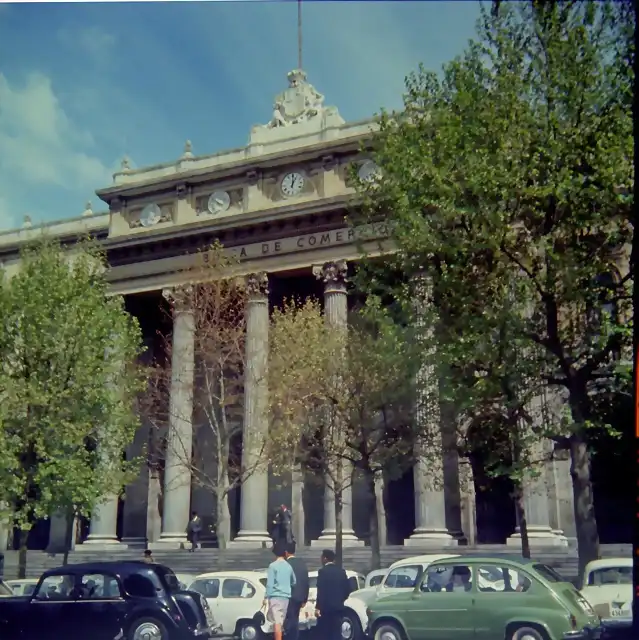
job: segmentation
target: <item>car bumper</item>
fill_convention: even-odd
[[[571,631],[563,633],[563,640],[600,640],[603,636],[603,629],[600,625],[599,627],[587,627],[580,630]]]
[[[193,632],[193,638],[209,638],[221,634],[222,630],[222,625],[214,625],[209,627],[203,627],[198,629]]]

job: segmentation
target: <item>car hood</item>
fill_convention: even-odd
[[[350,594],[350,598],[354,598],[362,601],[366,604],[373,601],[382,591],[376,587],[369,587],[361,589],[355,591]]]

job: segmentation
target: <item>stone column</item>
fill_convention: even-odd
[[[574,512],[574,499],[572,487],[572,480],[570,474],[570,463],[569,450],[554,448],[552,459],[547,466],[547,480],[549,487],[550,526],[555,534],[565,539],[570,546],[576,545],[576,530]]]
[[[425,319],[427,305],[431,304],[431,283],[425,276],[419,276],[415,281],[415,308],[417,325],[425,354],[424,362],[417,376],[416,385],[416,420],[423,435],[415,453],[417,458],[414,468],[415,514],[415,529],[412,535],[403,542],[406,546],[448,547],[457,545],[457,541],[449,534],[446,524],[443,457],[444,444],[442,438],[437,372],[434,365],[429,358],[429,352],[433,347],[433,334],[432,323]]]
[[[459,476],[461,500],[461,524],[464,537],[468,545],[472,546],[476,545],[477,541],[476,504],[476,496],[472,466],[469,460],[466,458],[459,460]]]
[[[324,308],[327,325],[336,331],[348,332],[347,269],[347,263],[343,260],[335,262],[328,262],[320,266],[313,266],[313,274],[324,282]],[[327,543],[334,544],[336,539],[335,504],[335,494],[327,480],[324,491],[324,528],[320,537],[317,541],[313,541],[312,546],[320,546]],[[365,544],[355,536],[352,524],[352,481],[345,487],[342,493],[343,506],[342,515],[342,534],[343,546],[359,546]],[[345,476],[350,475],[352,471],[345,462],[343,472]]]
[[[531,444],[528,454],[530,461],[530,471],[523,479],[524,507],[530,548],[548,548],[567,547],[566,539],[557,535],[551,527],[549,489],[546,470],[549,458],[549,454],[545,440],[541,439]],[[542,399],[537,397],[531,402],[530,413],[534,421],[543,420]],[[521,546],[521,534],[517,531],[507,539],[507,546]]]
[[[269,476],[267,467],[261,464],[260,460],[263,441],[268,429],[268,384],[267,375],[269,319],[268,292],[268,277],[265,272],[247,275],[246,346],[244,396],[243,451],[243,468],[247,474],[241,487],[240,530],[231,544],[262,547],[271,543],[267,530]]]
[[[306,535],[305,524],[304,501],[304,474],[301,466],[297,465],[292,474],[291,501],[292,523],[293,535],[299,547],[305,545]]]
[[[195,324],[193,312],[178,291],[165,290],[162,295],[173,304],[173,328],[171,354],[171,383],[169,405],[169,420],[164,467],[163,508],[160,538],[157,544],[161,547],[183,547],[187,540],[186,531],[190,515],[191,487],[192,426],[194,372]]]

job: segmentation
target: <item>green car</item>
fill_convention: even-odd
[[[378,597],[368,605],[368,634],[376,640],[595,640],[602,636],[601,621],[588,602],[571,583],[565,581],[552,569],[533,560],[511,555],[487,556],[459,556],[433,562],[417,580],[415,588],[407,592]]]

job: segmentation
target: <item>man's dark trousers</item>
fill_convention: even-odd
[[[287,640],[298,640],[299,634],[299,617],[302,603],[291,599],[289,602],[284,623],[284,633],[286,636]]]
[[[318,623],[316,628],[317,632],[315,637],[319,640],[341,640],[341,624],[343,615],[341,611],[331,611],[321,615],[318,619]]]

